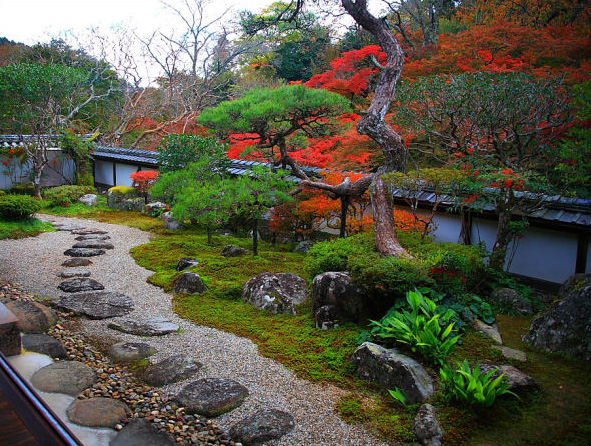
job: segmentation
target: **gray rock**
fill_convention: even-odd
[[[158,352],[155,348],[146,343],[138,342],[120,342],[111,346],[108,353],[109,357],[115,362],[120,363],[131,363],[138,362]]]
[[[103,235],[108,233],[108,231],[96,228],[80,228],[78,229],[72,230],[72,233],[78,235],[94,235],[92,234],[99,235]]]
[[[172,436],[163,432],[157,430],[154,425],[144,418],[133,418],[113,439],[108,446],[174,446],[177,444]]]
[[[169,216],[167,216],[164,221],[164,226],[166,229],[173,230],[179,230],[183,229],[183,225],[179,222],[173,218]]]
[[[574,292],[578,291],[591,285],[591,273],[584,274],[582,273],[571,275],[564,283],[563,283],[558,292],[558,296],[561,300],[565,298]]]
[[[102,319],[124,315],[130,312],[134,309],[134,304],[130,297],[123,294],[115,292],[96,291],[92,292],[79,293],[62,296],[57,305],[60,308],[82,315],[84,315],[92,319]]]
[[[112,238],[108,235],[104,234],[89,234],[85,235],[80,235],[75,238],[75,240],[80,241],[87,241],[91,240],[100,241],[110,240]]]
[[[492,325],[489,325],[477,319],[474,319],[471,324],[471,326],[474,330],[479,332],[483,334],[499,344],[502,344],[503,342],[501,335],[496,324]]]
[[[207,291],[207,287],[203,282],[199,274],[192,272],[186,272],[182,274],[174,281],[173,286],[174,292],[177,294],[200,294]]]
[[[5,303],[6,308],[12,312],[17,319],[17,326],[22,332],[31,333],[43,333],[47,331],[55,325],[57,321],[57,317],[54,311],[39,302],[29,301],[9,301]]]
[[[300,253],[305,254],[314,246],[314,242],[310,241],[300,241],[293,250],[294,253]]]
[[[177,265],[176,270],[178,271],[182,271],[188,268],[195,266],[199,264],[199,260],[194,258],[189,257],[185,257],[180,259]]]
[[[90,259],[86,258],[78,257],[73,257],[75,258],[68,259],[61,264],[62,266],[67,267],[79,267],[88,266],[92,264],[93,263]]]
[[[99,290],[103,290],[104,286],[96,280],[88,278],[83,278],[78,277],[70,279],[61,282],[58,286],[59,289],[65,292],[72,293],[88,291]]]
[[[506,359],[508,359],[523,362],[527,362],[527,357],[526,352],[499,345],[493,345],[492,348],[500,351]]]
[[[414,424],[413,429],[418,439],[420,444],[427,446],[440,446],[444,432],[437,418],[435,408],[430,404],[426,403],[421,406],[414,420]]]
[[[83,400],[78,399],[73,401],[66,411],[69,420],[74,423],[84,426],[100,428],[112,428],[127,416],[129,410],[126,404],[120,400],[110,398],[97,397]]]
[[[333,328],[337,326],[339,321],[338,318],[336,307],[335,305],[325,305],[316,310],[315,315],[315,326],[320,329],[325,330]]]
[[[325,272],[315,277],[313,281],[312,288],[313,311],[316,312],[321,307],[328,305],[333,305],[336,310],[336,318],[352,321],[358,323],[364,323],[368,317],[368,310],[366,304],[367,299],[360,288],[346,272]]]
[[[167,384],[174,383],[190,377],[199,372],[203,365],[195,360],[191,357],[183,354],[170,357],[156,364],[151,365],[147,368],[143,377],[145,382],[150,385],[157,386],[163,386]]]
[[[79,201],[87,206],[92,207],[97,206],[98,204],[98,198],[96,194],[86,194],[79,198]]]
[[[230,429],[229,435],[232,440],[241,442],[247,444],[257,444],[280,438],[292,430],[295,426],[294,418],[291,414],[275,409],[263,409],[241,420]]]
[[[24,350],[44,354],[53,358],[65,359],[68,357],[68,353],[63,344],[53,337],[45,334],[24,334],[22,337],[22,346]]]
[[[529,315],[533,314],[533,308],[530,302],[525,299],[518,293],[514,290],[510,288],[499,288],[492,293],[489,298],[489,303],[496,304],[496,306],[516,312],[522,315]]]
[[[583,288],[573,287],[572,291],[560,302],[551,308],[545,313],[533,320],[529,332],[523,337],[524,341],[529,342],[536,348],[552,352],[558,352],[589,361],[591,357],[591,286],[583,285]]]
[[[121,321],[113,321],[108,324],[108,327],[115,330],[140,336],[160,336],[179,331],[179,326],[173,323],[169,320],[163,317],[155,317],[142,320],[133,320],[129,319]]]
[[[267,310],[277,314],[296,314],[295,306],[304,303],[308,298],[308,290],[306,281],[302,278],[295,274],[289,273],[267,273],[260,274],[249,280],[245,285],[243,289],[242,300],[260,309]]]
[[[516,392],[526,391],[537,388],[538,386],[535,380],[515,367],[510,365],[500,365],[481,363],[479,365],[482,372],[487,373],[497,369],[497,372],[493,375],[494,379],[504,373],[506,379],[509,384],[509,390]]]
[[[224,247],[221,255],[225,257],[235,257],[242,256],[248,254],[247,250],[241,247],[234,245],[225,245]]]
[[[190,383],[183,387],[176,397],[177,401],[188,411],[209,417],[214,417],[230,411],[240,406],[248,395],[248,390],[242,385],[232,380],[220,378],[205,378]]]
[[[57,230],[58,231],[62,231],[67,232],[65,231],[73,232],[73,231],[82,229],[85,228],[79,225],[53,223],[53,225]]]
[[[374,381],[383,389],[393,390],[398,387],[405,393],[409,404],[422,402],[430,398],[434,393],[433,383],[424,367],[413,359],[401,354],[394,349],[388,349],[366,341],[354,353],[352,359],[356,366],[358,375],[363,379]]]
[[[92,257],[102,255],[104,255],[106,251],[102,249],[82,248],[71,248],[64,251],[64,255],[72,257]]]
[[[81,268],[73,268],[60,272],[59,277],[64,278],[84,277],[88,277],[91,275],[91,271],[89,269]]]
[[[140,197],[131,197],[128,195],[122,195],[109,193],[107,196],[107,204],[109,208],[126,211],[130,211],[145,212],[145,202],[144,198]]]
[[[21,338],[21,334],[18,325],[18,321],[14,314],[6,308],[4,304],[0,302],[0,351],[6,356],[20,355],[22,351]]]
[[[61,361],[46,366],[34,373],[31,378],[31,382],[34,387],[41,391],[53,393],[63,393],[75,396],[93,385],[96,381],[96,377],[94,372],[91,368],[80,362],[74,361]]]
[[[114,245],[105,241],[101,240],[84,240],[78,242],[73,245],[73,248],[79,248],[100,249],[114,249]]]

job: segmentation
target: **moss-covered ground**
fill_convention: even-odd
[[[35,236],[43,232],[54,231],[53,226],[49,223],[42,222],[41,220],[34,218],[30,218],[22,221],[6,221],[0,220],[0,239],[16,239]]]

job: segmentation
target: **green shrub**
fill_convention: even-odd
[[[42,202],[37,198],[26,195],[3,195],[0,199],[0,215],[3,219],[10,220],[24,220],[30,217],[35,213],[42,209]]]
[[[96,189],[92,186],[68,185],[64,185],[62,186],[54,187],[45,189],[43,193],[45,200],[50,204],[54,206],[63,205],[63,203],[76,203],[82,196],[87,194],[96,193]]]
[[[444,398],[448,400],[454,400],[460,403],[472,406],[480,406],[489,407],[493,405],[497,397],[507,393],[517,397],[513,392],[509,391],[509,386],[503,374],[494,379],[494,375],[499,371],[496,369],[484,374],[478,365],[471,369],[467,360],[464,360],[460,365],[459,362],[457,370],[445,364],[440,370],[440,374],[442,382]]]
[[[30,183],[31,184],[22,184],[15,186],[10,190],[10,194],[19,195],[24,195],[35,196],[35,188],[34,184]]]
[[[0,189],[0,196],[6,195],[6,191]]]

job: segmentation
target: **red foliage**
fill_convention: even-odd
[[[158,171],[139,171],[131,174],[130,177],[133,181],[133,185],[137,188],[140,194],[147,194],[152,185],[154,184],[158,177],[159,173]]]

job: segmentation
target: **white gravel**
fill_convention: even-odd
[[[94,264],[88,267],[92,272],[91,277],[104,285],[106,290],[122,292],[132,298],[135,304],[134,312],[120,319],[131,317],[141,319],[157,316],[165,317],[181,326],[181,332],[154,338],[129,335],[107,328],[107,321],[83,320],[82,327],[86,334],[123,340],[140,340],[154,346],[159,352],[149,359],[154,363],[178,353],[192,356],[204,365],[199,376],[192,378],[211,377],[230,378],[246,386],[250,394],[243,405],[235,410],[215,419],[223,430],[228,430],[233,423],[262,408],[275,408],[291,413],[296,421],[296,428],[284,437],[265,444],[276,446],[300,445],[335,446],[387,445],[358,426],[346,424],[335,414],[334,405],[344,391],[334,386],[314,384],[298,378],[281,364],[260,355],[256,345],[249,340],[215,329],[196,325],[177,316],[171,309],[171,295],[145,281],[153,273],[137,265],[128,253],[131,248],[149,242],[149,234],[138,229],[86,220],[43,215],[39,217],[60,224],[107,230],[115,247],[104,255],[90,258]],[[21,284],[24,290],[42,298],[58,298],[63,294],[56,286],[63,280],[57,276],[65,268],[60,265],[67,257],[62,254],[75,243],[75,236],[68,231],[56,231],[21,240],[0,240],[0,278]],[[170,394],[174,394],[191,379],[163,389]]]

